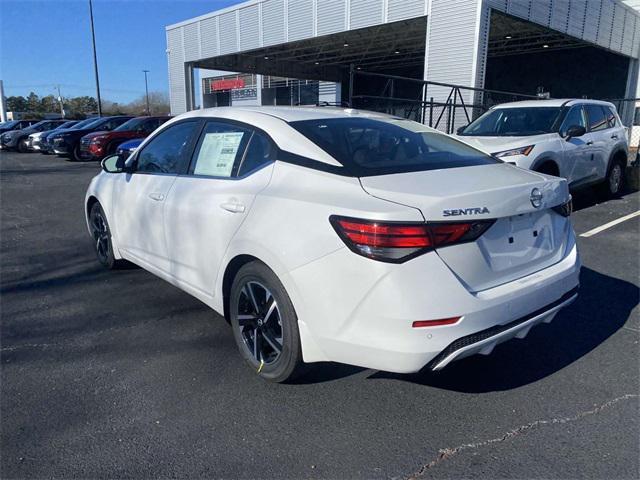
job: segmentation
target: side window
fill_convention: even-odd
[[[634,119],[633,124],[635,126],[640,126],[640,107],[636,107],[634,115]]]
[[[617,122],[615,113],[611,107],[606,107],[605,112],[606,110],[608,128],[612,128],[615,127]]]
[[[252,133],[249,129],[216,121],[211,121],[206,124],[194,154],[190,174],[227,178],[236,176],[238,167]]]
[[[244,175],[272,161],[275,155],[274,148],[270,140],[263,134],[256,131],[251,138],[238,172],[238,176]]]
[[[182,123],[169,127],[151,139],[138,156],[136,170],[137,172],[177,174],[182,172],[187,159],[186,158],[192,138],[198,124],[198,122],[193,121]]]
[[[591,104],[585,106],[587,113],[589,121],[589,131],[598,131],[603,130],[607,128],[607,118],[605,114],[604,109],[599,105],[595,105]]]
[[[561,136],[565,136],[567,131],[569,127],[574,126],[581,126],[586,129],[587,125],[585,121],[584,112],[581,105],[571,107],[564,120],[561,127],[560,132]]]

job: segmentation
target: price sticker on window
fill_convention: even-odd
[[[194,174],[222,177],[230,177],[237,154],[245,132],[217,132],[215,133],[206,133],[201,145],[196,162]]]

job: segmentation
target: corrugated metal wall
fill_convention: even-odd
[[[171,111],[173,114],[186,112],[185,64],[184,66],[183,32],[181,28],[167,31],[168,66],[169,78],[170,102]]]

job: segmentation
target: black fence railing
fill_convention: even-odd
[[[386,113],[414,120],[452,134],[459,126],[468,124],[494,105],[505,102],[536,99],[541,97],[516,93],[462,86],[398,76],[352,70],[350,72],[349,104],[353,107]]]

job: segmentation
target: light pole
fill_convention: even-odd
[[[57,100],[58,100],[61,113],[63,119],[65,118],[65,114],[62,97],[61,98],[60,86],[58,85],[56,85],[56,87],[58,95]]]
[[[89,0],[90,20],[92,38],[93,54],[94,66],[96,85],[97,98],[98,116],[100,117],[102,114],[101,100],[98,69],[96,49],[95,38],[94,23],[93,19],[92,0]]]
[[[146,107],[147,115],[150,115],[150,109],[149,98],[148,85],[147,74],[151,71],[147,70],[143,70],[145,78],[145,82],[146,102]]]

